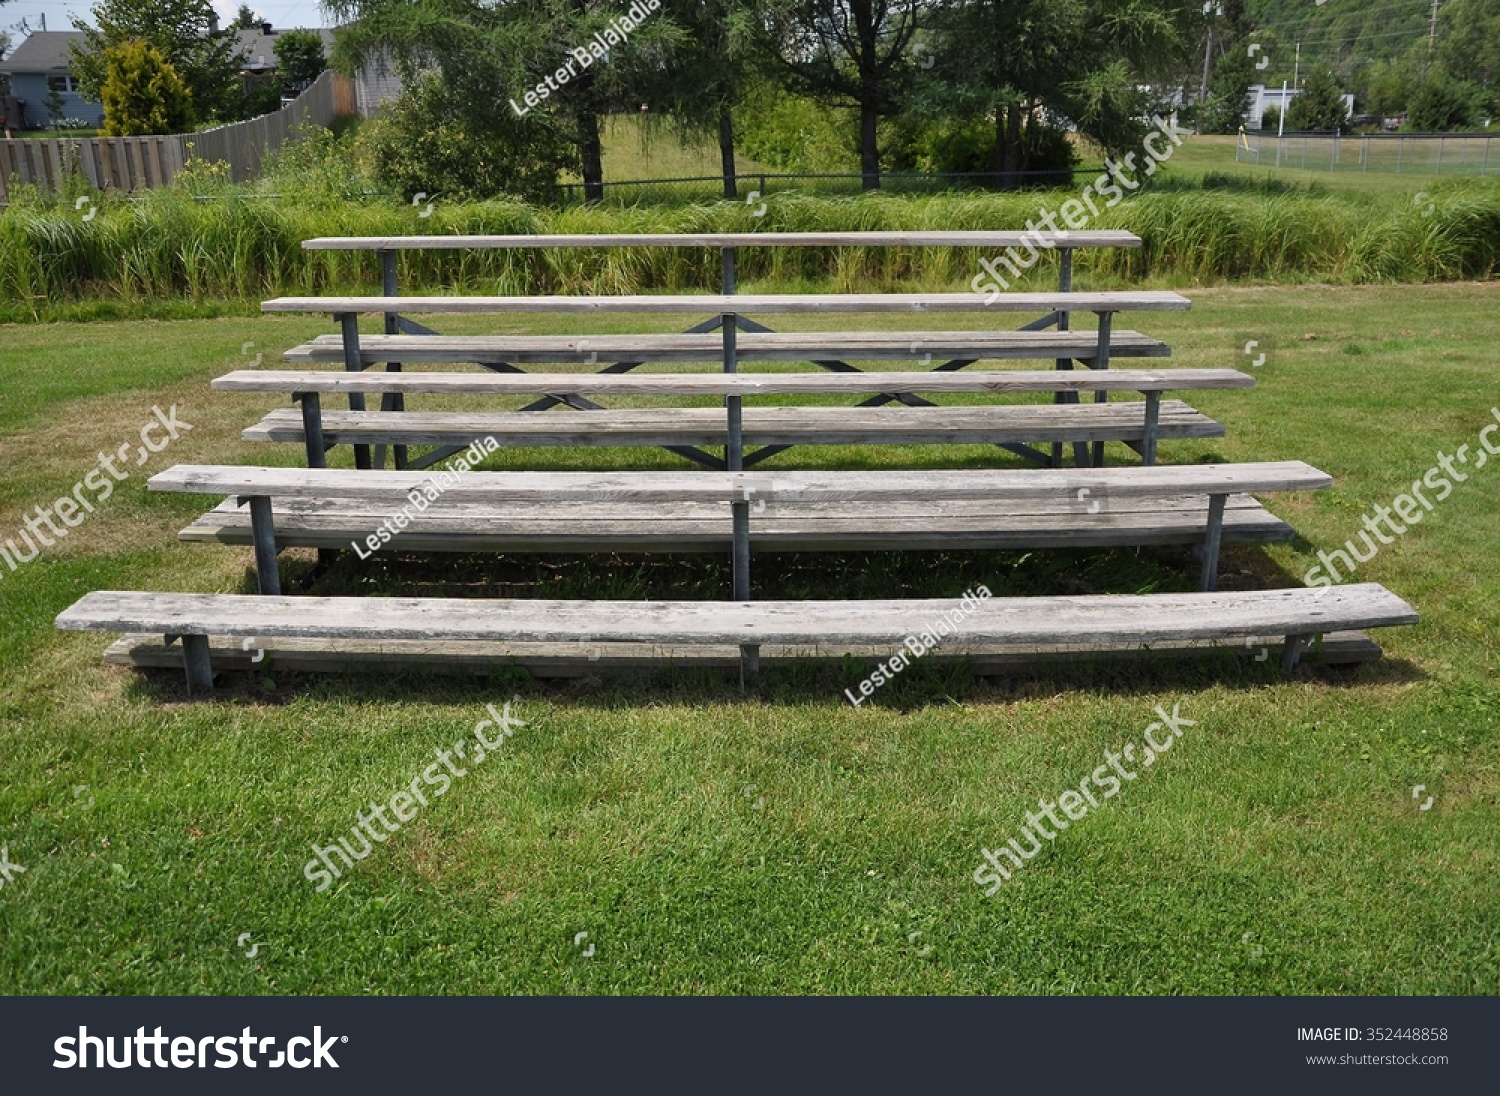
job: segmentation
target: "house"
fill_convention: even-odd
[[[54,87],[62,98],[61,118],[78,121],[82,127],[97,128],[102,125],[103,107],[79,95],[76,81],[70,71],[71,45],[83,45],[84,35],[76,31],[37,31],[28,36],[0,66],[0,79],[9,77],[13,94],[20,103],[20,128],[52,128],[54,124],[47,102]],[[276,70],[275,41],[285,32],[265,22],[254,28],[235,32],[242,61],[242,79],[247,86],[273,78]],[[383,73],[361,72],[356,78],[357,89],[364,92],[365,86],[384,89],[391,79]],[[310,28],[323,39],[325,55],[331,52],[335,30],[323,28]],[[362,114],[366,96],[359,96]],[[378,101],[392,96],[389,92]]]
[[[242,79],[247,86],[274,77],[277,65],[275,46],[279,36],[288,32],[288,28],[276,29],[268,21],[250,29],[241,29],[236,31],[238,49],[242,59]],[[321,37],[325,57],[331,55],[335,31],[328,28],[308,28]]]
[[[77,120],[83,127],[96,128],[102,124],[102,106],[79,96],[76,82],[69,69],[72,43],[82,44],[84,34],[74,31],[34,32],[24,40],[0,66],[0,76],[9,77],[11,93],[19,103],[21,128],[48,128],[57,124],[51,115],[48,101],[55,92],[61,101],[60,119]]]

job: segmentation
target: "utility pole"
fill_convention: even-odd
[[[1432,0],[1430,13],[1429,30],[1429,47],[1426,60],[1423,67],[1424,80],[1431,63],[1434,50],[1435,42],[1436,22],[1439,0]]]
[[[1202,135],[1202,116],[1207,97],[1214,27],[1214,12],[1211,5],[1206,5],[1209,16],[1203,67],[1198,99],[1197,121],[1195,127],[1195,133]]]
[[[1292,85],[1294,88],[1300,86],[1299,82],[1300,62],[1300,39],[1296,44],[1296,50],[1294,60],[1294,75]]]

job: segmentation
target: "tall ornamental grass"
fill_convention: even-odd
[[[540,209],[505,201],[449,205],[438,199],[430,216],[390,201],[267,199],[229,188],[205,201],[172,188],[148,192],[130,200],[105,200],[91,220],[70,205],[35,197],[15,203],[0,215],[0,319],[32,319],[71,302],[105,301],[127,308],[149,302],[254,301],[275,295],[378,292],[379,264],[371,253],[305,252],[300,243],[314,236],[351,235],[887,230],[1018,228],[1072,196],[1068,191],[839,198],[772,194],[761,217],[745,203],[717,202],[673,207]],[[1500,266],[1500,188],[1456,184],[1433,189],[1427,202],[1360,195],[1165,189],[1133,195],[1092,222],[1090,227],[1130,229],[1144,239],[1144,247],[1080,252],[1077,268],[1082,284],[1200,284],[1226,281],[1421,282],[1493,277]],[[520,294],[684,291],[718,287],[718,256],[707,249],[624,249],[408,252],[401,256],[401,286],[408,291]],[[740,255],[741,279],[767,287],[816,286],[838,290],[964,288],[978,271],[976,249],[878,248],[757,248]],[[1054,284],[1056,263],[1049,258],[1016,285],[1044,289]]]

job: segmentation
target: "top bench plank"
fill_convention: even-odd
[[[58,629],[226,636],[287,637],[334,636],[344,639],[567,642],[575,640],[664,643],[880,645],[900,641],[913,627],[953,609],[954,599],[834,601],[693,602],[259,596],[98,591],[86,595],[55,618]],[[1417,623],[1418,615],[1410,605],[1378,584],[1364,583],[1313,589],[1301,588],[1223,593],[1061,596],[997,598],[965,619],[955,643],[1134,643],[1276,635],[1312,635],[1337,630]]]
[[[1007,359],[1096,358],[1099,345],[1098,332],[1086,330],[1064,331],[752,332],[737,334],[737,360],[913,360],[923,357],[984,360]],[[655,362],[719,362],[724,352],[721,333],[640,335],[474,336],[361,335],[360,356],[365,365],[394,360],[410,363],[535,364],[608,360],[645,360]],[[344,346],[340,335],[324,335],[286,351],[283,359],[294,364],[345,363]],[[1112,357],[1169,357],[1170,346],[1134,331],[1116,330],[1110,333],[1109,350]]]
[[[444,235],[376,237],[327,237],[304,240],[302,247],[308,250],[419,250],[530,248],[698,247],[799,246],[913,246],[1006,247],[1031,245],[1038,248],[1113,247],[1136,248],[1142,241],[1133,233],[1117,230],[1063,232],[995,231],[900,231],[719,233],[697,234],[673,233],[570,234],[548,235]]]
[[[880,312],[1021,312],[1086,311],[1105,312],[1187,310],[1192,304],[1187,298],[1170,291],[1124,291],[1120,292],[957,293],[619,295],[615,296],[360,296],[282,297],[262,302],[262,311],[270,313],[637,313],[700,314]]]
[[[1231,369],[1178,368],[1155,371],[1131,370],[1020,370],[997,372],[910,372],[888,371],[819,373],[563,373],[349,372],[326,370],[237,370],[214,379],[211,388],[221,391],[371,393],[383,392],[512,395],[592,394],[650,396],[695,396],[826,395],[884,393],[1142,392],[1255,387],[1254,377]]]
[[[1211,465],[1186,465],[1080,469],[887,471],[689,472],[466,472],[443,492],[452,501],[493,502],[570,499],[663,501],[693,500],[742,502],[754,497],[798,503],[918,498],[932,502],[955,499],[1002,498],[1010,499],[1142,497],[1191,494],[1231,494],[1326,488],[1333,483],[1330,475],[1298,460]],[[183,464],[162,471],[149,479],[150,490],[245,497],[380,499],[398,503],[411,492],[430,484],[436,473],[420,472]]]

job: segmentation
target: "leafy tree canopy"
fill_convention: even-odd
[[[242,61],[232,30],[214,31],[217,18],[208,0],[102,0],[91,10],[96,27],[76,18],[73,26],[84,35],[83,45],[73,45],[72,68],[84,97],[102,101],[101,92],[106,73],[106,50],[129,41],[143,41],[153,46],[170,65],[191,94],[195,110],[203,116],[218,116],[233,99]]]

